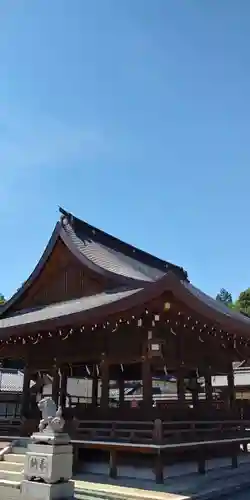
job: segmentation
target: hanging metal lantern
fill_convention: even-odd
[[[151,339],[148,342],[148,356],[151,358],[162,358],[163,356],[163,340]]]

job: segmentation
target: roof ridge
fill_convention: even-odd
[[[92,235],[99,236],[106,239],[106,243],[111,243],[112,241],[114,245],[109,248],[111,249],[122,250],[127,250],[127,255],[135,259],[139,257],[142,258],[141,262],[147,264],[150,260],[152,264],[161,266],[161,270],[165,270],[166,273],[169,267],[173,269],[177,269],[182,272],[184,277],[187,278],[187,273],[182,266],[179,266],[154,255],[131,244],[124,241],[101,229],[100,229],[77,217],[71,213],[60,207],[59,206],[59,210],[63,217],[67,217],[69,223],[74,230],[74,225],[78,224],[82,226]],[[116,243],[116,247],[114,246]]]

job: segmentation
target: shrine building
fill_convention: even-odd
[[[143,441],[142,423],[146,426],[161,422],[161,438],[164,442],[164,426],[174,422],[213,422],[238,421],[248,417],[248,409],[237,400],[234,382],[233,363],[249,359],[250,349],[250,318],[229,309],[194,286],[183,268],[138,249],[90,225],[60,208],[60,217],[44,252],[33,272],[18,291],[0,309],[0,359],[3,364],[10,363],[23,368],[23,389],[20,399],[20,417],[16,425],[17,432],[29,435],[37,426],[39,415],[36,404],[44,377],[50,377],[52,399],[62,407],[70,435],[75,438],[87,439],[94,436],[99,425],[106,440],[123,435],[123,440],[128,439],[125,430],[132,429],[137,440]],[[154,398],[154,379],[165,381],[167,376],[176,379],[176,398]],[[68,378],[84,379],[89,390],[69,403],[67,396]],[[141,383],[141,397],[127,399],[125,390],[127,383],[134,381]],[[212,381],[217,376],[223,377],[223,392],[216,390]],[[106,435],[102,429],[109,429],[110,433]],[[111,396],[115,388],[117,396]]]

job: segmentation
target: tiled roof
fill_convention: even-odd
[[[214,299],[197,288],[188,282],[183,282],[184,287],[197,298],[201,301],[205,303],[208,307],[228,317],[229,318],[234,319],[243,323],[250,326],[250,317],[247,316],[239,312],[236,312],[225,305],[220,301]]]
[[[141,291],[141,289],[136,289],[124,290],[125,289],[113,291],[107,291],[96,295],[86,296],[78,299],[74,299],[69,301],[57,303],[47,306],[41,307],[31,311],[21,311],[14,316],[0,319],[0,330],[6,328],[18,326],[45,320],[57,318],[84,311],[88,311],[97,307],[107,305],[125,298],[137,293]]]
[[[183,277],[187,276],[183,269],[168,262],[162,260],[136,248],[94,227],[75,217],[61,209],[63,214],[62,221],[63,228],[71,240],[73,244],[81,254],[94,264],[105,270],[120,276],[140,281],[149,282],[155,281],[161,278],[169,269],[174,270]]]
[[[132,258],[114,249],[110,249],[101,243],[87,237],[84,232],[74,231],[70,225],[68,223],[63,227],[72,240],[74,244],[85,257],[95,264],[106,270],[118,275],[138,280],[149,282],[154,281],[163,276],[164,272],[152,267],[147,266]]]
[[[187,273],[180,267],[165,261],[120,240],[100,230],[73,216],[64,210],[60,209],[62,215],[60,220],[56,225],[46,248],[40,260],[28,279],[24,282],[22,286],[0,309],[0,317],[2,317],[13,305],[32,285],[42,271],[58,240],[61,239],[71,252],[83,265],[104,276],[109,280],[109,286],[115,287],[124,285],[134,288],[143,286],[146,283],[153,283],[159,281],[167,273],[171,271],[181,280],[187,280]]]

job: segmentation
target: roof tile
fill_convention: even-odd
[[[184,281],[183,284],[187,290],[195,296],[199,300],[205,303],[209,307],[222,314],[223,314],[229,318],[232,318],[242,322],[243,323],[250,325],[250,317],[246,316],[239,312],[232,310],[220,301],[217,300],[206,294],[199,289],[194,286],[190,283]]]
[[[92,262],[105,270],[121,276],[141,281],[150,282],[160,279],[166,272],[168,268],[168,264],[162,263],[157,267],[152,265],[148,265],[135,258],[133,258],[117,248],[105,245],[103,241],[102,243],[93,231],[92,236],[85,229],[84,223],[75,223],[73,227],[69,222],[64,222],[64,229],[82,255],[83,255]]]
[[[0,331],[5,328],[14,327],[19,325],[23,325],[60,317],[92,309],[118,301],[143,290],[138,288],[129,290],[124,288],[119,290],[106,291],[96,295],[86,296],[78,299],[74,299],[69,301],[57,303],[28,311],[21,311],[14,316],[0,319]]]

